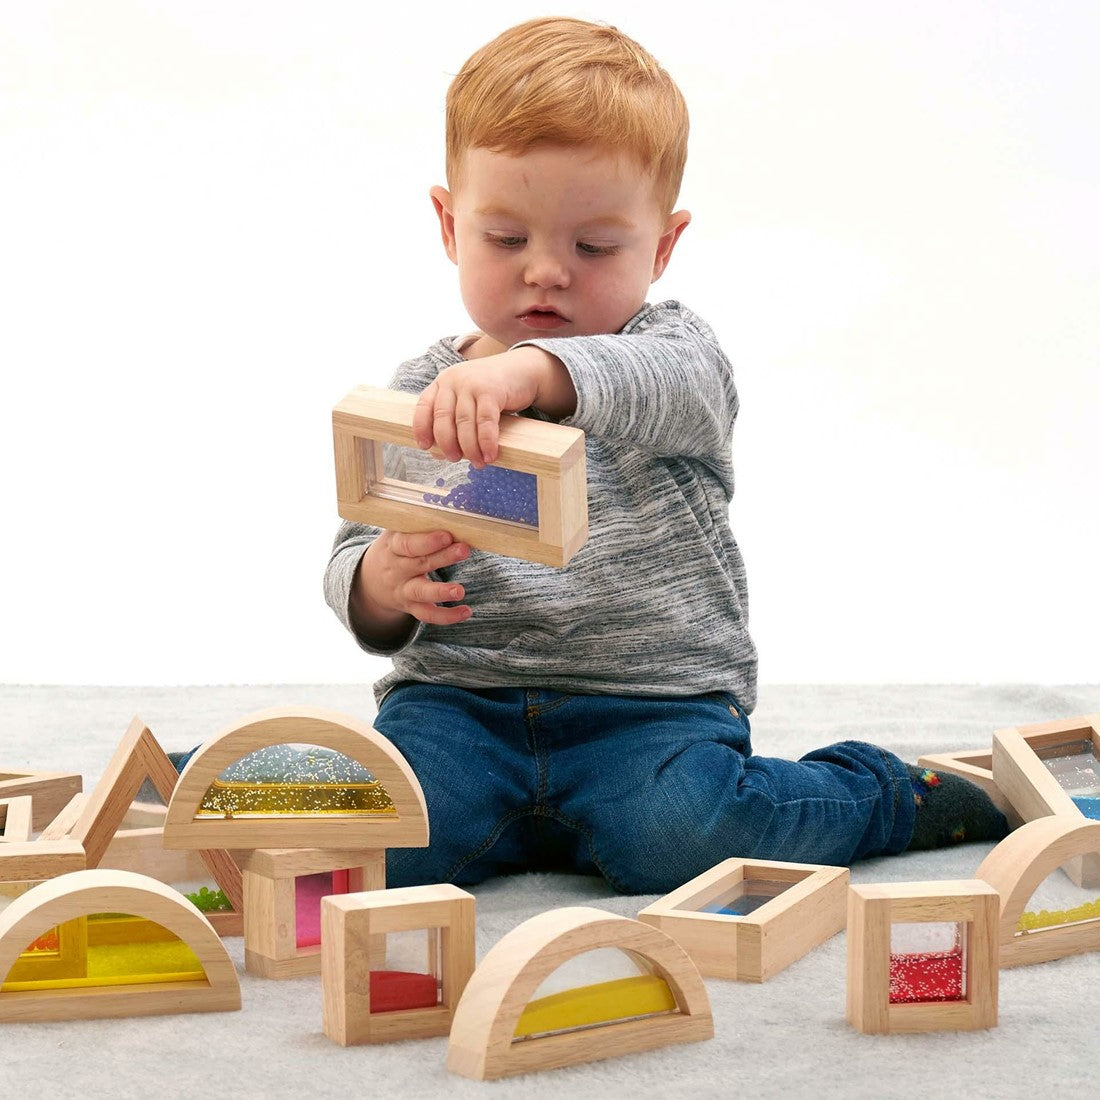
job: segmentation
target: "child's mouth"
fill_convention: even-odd
[[[518,319],[524,324],[530,327],[540,329],[548,329],[555,328],[568,323],[568,319],[552,308],[533,308],[520,315]]]

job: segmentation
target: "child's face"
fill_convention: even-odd
[[[542,146],[517,156],[476,148],[465,152],[461,182],[453,195],[441,187],[431,189],[447,254],[458,265],[462,297],[472,321],[497,344],[486,349],[495,352],[535,336],[566,336],[616,333],[639,310],[653,281],[663,272],[677,239],[691,217],[685,210],[665,216],[654,199],[652,178],[629,159],[590,148]]]

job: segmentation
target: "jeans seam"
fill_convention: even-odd
[[[604,865],[596,852],[591,829],[582,822],[569,817],[559,810],[549,806],[544,806],[536,809],[536,813],[553,819],[564,825],[581,833],[586,839],[590,858],[601,874],[619,893],[625,894],[629,892]]]
[[[486,836],[482,843],[462,858],[455,862],[445,877],[449,881],[453,880],[461,870],[479,858],[492,848],[507,827],[523,817],[533,815],[537,810],[532,807],[524,807],[512,811],[500,818],[494,827]]]
[[[546,746],[541,736],[540,718],[543,707],[537,700],[538,694],[534,691],[529,693],[529,699],[532,695],[536,701],[528,703],[525,710],[525,721],[529,735],[529,741],[534,755],[536,768],[536,782],[535,805],[536,811],[543,805],[548,785],[548,755]]]

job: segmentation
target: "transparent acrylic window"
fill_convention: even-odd
[[[382,448],[384,478],[371,486],[370,495],[440,508],[444,511],[458,511],[518,524],[527,528],[538,529],[537,479],[535,475],[492,465],[477,469],[467,462],[451,463],[416,449],[386,443]]]
[[[196,955],[183,941],[156,922],[122,913],[99,913],[73,920],[43,931],[20,956],[4,984],[5,991],[19,991],[175,982],[205,982],[205,973]]]
[[[442,943],[441,928],[422,929],[388,934],[384,936],[384,959],[378,960],[382,965],[372,967],[370,975],[370,1005],[372,1014],[394,1011],[433,1007],[441,1003],[442,987]]]
[[[295,878],[295,918],[296,944],[298,948],[316,947],[321,945],[321,901],[324,896],[348,893],[350,872],[346,869],[302,875]]]
[[[702,904],[689,901],[677,907],[697,912],[734,916],[744,916],[752,913],[791,887],[795,883],[788,881],[781,881],[750,875],[727,888],[721,893]]]
[[[199,806],[196,817],[261,817],[314,815],[367,816],[396,816],[396,808],[382,784],[363,766],[343,753],[309,744],[289,743],[264,747],[246,755],[224,770],[208,789]]]
[[[544,979],[521,1014],[513,1039],[520,1041],[556,1034],[585,1030],[621,1020],[643,1018],[677,1011],[675,999],[666,980],[654,973],[644,961],[628,952],[615,948],[601,948],[570,958]]]
[[[966,1000],[966,924],[949,922],[897,922],[890,926],[889,1003],[937,1002]]]
[[[1026,910],[1019,919],[1015,932],[1016,936],[1037,934],[1071,925],[1100,920],[1100,900],[1094,887],[1082,887],[1075,885],[1065,874],[1052,874],[1041,882],[1027,902]]]
[[[1040,749],[1036,752],[1050,773],[1083,813],[1090,818],[1100,818],[1100,760],[1091,739],[1080,739]]]

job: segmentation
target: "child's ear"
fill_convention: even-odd
[[[453,202],[452,198],[448,190],[440,186],[433,186],[430,191],[430,195],[434,208],[439,219],[443,244],[446,252],[451,261],[457,264],[457,251],[455,241]]]
[[[691,219],[690,213],[684,209],[673,213],[668,216],[664,232],[659,239],[655,257],[653,272],[651,282],[655,282],[661,275],[666,268],[676,243]]]

